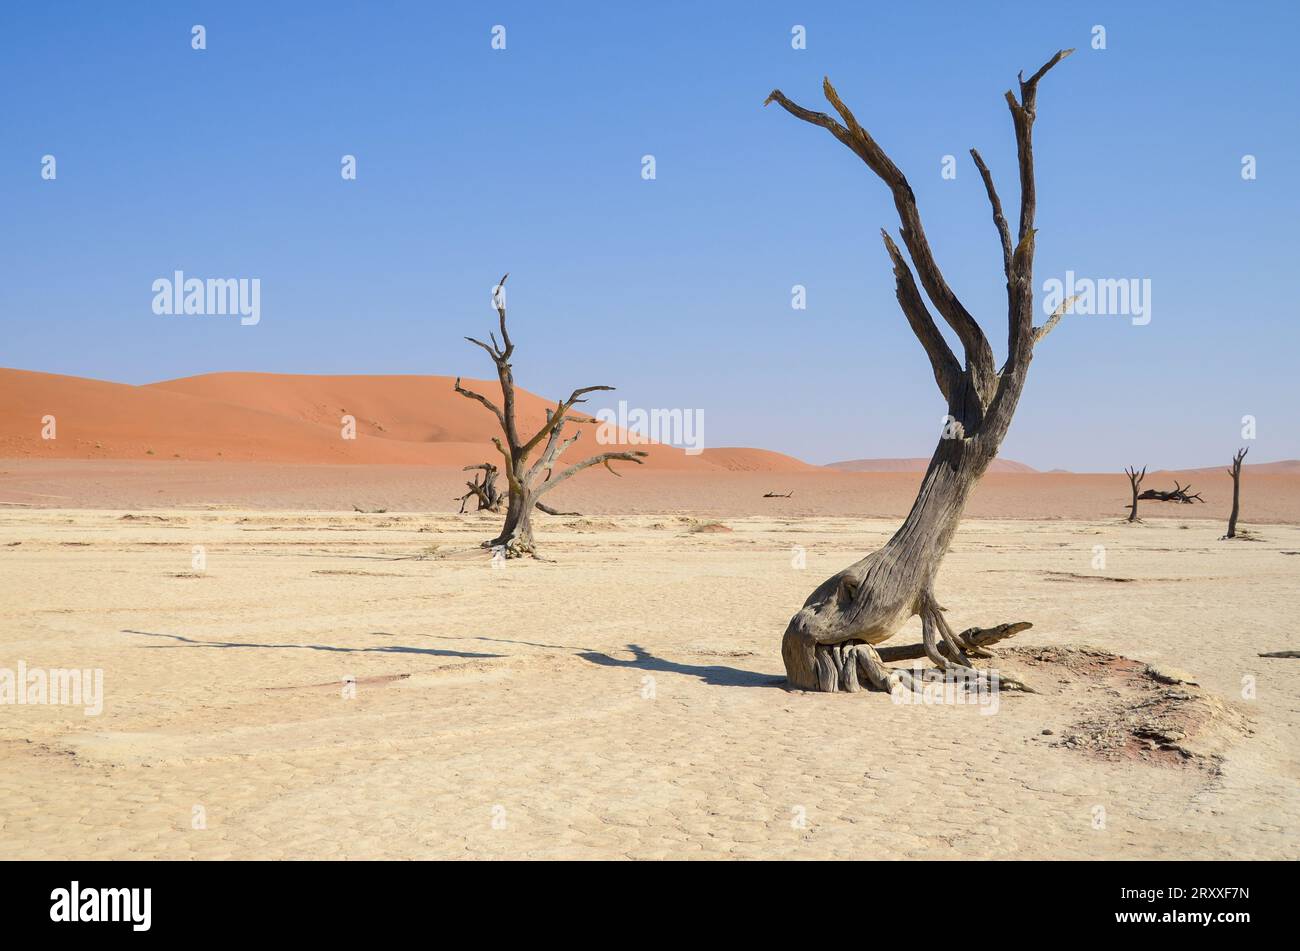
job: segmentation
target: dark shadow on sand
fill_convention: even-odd
[[[157,638],[166,638],[193,646],[223,648],[300,649],[347,653],[384,653],[425,655],[429,656],[480,659],[499,658],[507,655],[426,648],[419,648],[402,646],[364,647],[343,647],[315,644],[268,643],[213,641],[191,638],[180,635],[132,630],[127,629],[122,632]]]
[[[630,644],[626,647],[635,657],[631,660],[620,660],[603,653],[594,651],[579,651],[578,656],[591,663],[608,667],[631,668],[658,673],[670,673],[696,677],[711,685],[741,687],[783,687],[786,678],[719,665],[703,665],[685,664],[657,657],[637,644]]]

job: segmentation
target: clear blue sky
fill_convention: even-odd
[[[1252,462],[1300,456],[1297,420],[1300,97],[1295,51],[1300,16],[1294,3],[651,3],[49,3],[0,8],[0,209],[1,365],[138,383],[214,371],[489,375],[487,357],[460,338],[489,329],[488,288],[509,269],[518,383],[549,397],[588,383],[613,383],[632,406],[703,408],[707,445],[761,445],[820,463],[862,456],[928,456],[944,412],[923,353],[898,310],[878,228],[898,226],[886,187],[829,135],[761,103],[773,87],[816,109],[824,73],[910,178],[941,267],[1000,352],[1005,342],[1005,301],[996,236],[968,147],[980,147],[1010,207],[1017,197],[1012,130],[1002,93],[1061,46],[1080,48],[1042,84],[1036,139],[1039,191],[1037,286],[1053,275],[1150,278],[1153,320],[1140,328],[1121,318],[1068,318],[1041,347],[1003,454],[1043,468],[1108,469],[1224,463],[1238,446],[1241,415],[1259,418]],[[261,278],[262,323],[154,316],[150,283],[179,268],[190,276]],[[357,155],[358,180],[340,178],[341,155]],[[57,181],[40,180],[42,155],[57,156]],[[1257,156],[1258,180],[1241,180],[1242,155]],[[808,287],[807,311],[789,306],[794,283]],[[791,25],[807,26],[807,50],[791,49]],[[190,27],[207,27],[207,50],[190,49]],[[1088,48],[1094,24],[1107,28],[1107,50]],[[492,25],[506,26],[507,50],[490,49]],[[641,179],[641,155],[656,156],[657,180]],[[940,177],[943,155],[958,156],[956,180]]]

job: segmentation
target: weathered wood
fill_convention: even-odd
[[[463,387],[459,376],[454,383],[454,391],[481,404],[497,417],[505,438],[493,437],[492,442],[503,457],[508,490],[505,522],[498,536],[483,543],[484,548],[501,549],[507,557],[537,556],[531,521],[535,507],[556,514],[561,514],[541,505],[540,497],[578,472],[595,465],[603,465],[617,476],[611,465],[612,461],[629,461],[639,464],[648,453],[638,450],[601,453],[572,465],[555,475],[553,470],[561,454],[579,438],[581,431],[568,438],[562,437],[565,424],[576,419],[567,415],[574,405],[586,402],[585,395],[598,391],[612,391],[614,387],[599,385],[575,389],[567,399],[558,401],[555,408],[547,411],[546,423],[528,439],[521,439],[516,418],[516,393],[510,360],[515,348],[507,328],[504,288],[507,273],[494,289],[493,302],[499,318],[500,343],[492,332],[489,343],[470,337],[464,338],[487,352],[495,365],[502,392],[501,407],[482,395]],[[540,456],[529,466],[531,454],[544,443]]]
[[[496,466],[490,463],[465,466],[463,471],[477,471],[472,480],[465,483],[469,491],[458,498],[461,503],[460,514],[464,514],[466,504],[471,497],[477,500],[477,511],[498,512],[502,501],[502,497],[496,485],[498,470]]]
[[[992,628],[970,628],[962,632],[959,636],[973,653],[977,650],[982,650],[1033,626],[1030,622],[1002,623]],[[924,644],[909,645],[879,648],[877,652],[881,660],[888,663],[906,660],[919,659],[926,656]],[[946,652],[948,648],[945,643],[940,649]]]
[[[1226,538],[1231,539],[1236,537],[1236,526],[1239,514],[1240,496],[1240,484],[1242,465],[1245,456],[1248,452],[1248,448],[1242,448],[1234,455],[1232,466],[1227,470],[1233,481],[1233,498]]]
[[[1008,91],[1019,160],[1021,193],[1018,235],[1014,244],[989,170],[977,152],[971,154],[983,178],[1001,243],[1008,301],[1008,359],[1001,372],[995,370],[992,351],[984,332],[947,284],[926,239],[914,193],[901,171],[856,119],[827,78],[822,92],[842,120],[803,108],[775,89],[767,98],[797,118],[825,129],[858,156],[890,189],[901,225],[900,233],[921,285],[887,232],[881,234],[894,270],[898,303],[928,357],[939,391],[948,404],[949,417],[906,520],[882,548],[827,579],[811,594],[787,626],[781,649],[791,687],[832,691],[847,683],[826,646],[854,642],[842,662],[858,661],[862,675],[876,690],[889,689],[904,681],[905,673],[884,668],[874,646],[894,635],[909,617],[920,614],[927,641],[925,652],[938,666],[969,666],[965,653],[975,646],[949,629],[933,594],[934,577],[959,522],[970,492],[996,456],[1022,394],[1035,344],[1061,317],[1036,330],[1033,324],[1033,269],[1036,201],[1032,148],[1038,82],[1072,50],[1061,50],[1026,81],[1021,74],[1019,99]],[[920,293],[920,287],[961,343],[964,357],[960,362],[939,330]]]
[[[1143,500],[1152,500],[1165,502],[1170,501],[1191,504],[1197,501],[1204,502],[1199,493],[1190,493],[1191,485],[1181,486],[1176,479],[1174,490],[1165,490],[1147,489],[1137,497]]]
[[[1138,505],[1138,501],[1142,496],[1139,495],[1140,485],[1146,474],[1146,467],[1144,466],[1140,473],[1136,471],[1136,467],[1126,467],[1125,472],[1131,482],[1132,498],[1130,506],[1130,514],[1128,520],[1130,522],[1140,521],[1137,515]]]

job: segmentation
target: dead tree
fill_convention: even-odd
[[[1166,502],[1172,501],[1187,504],[1191,504],[1197,501],[1205,502],[1199,493],[1190,493],[1191,485],[1181,486],[1177,480],[1174,480],[1174,490],[1167,490],[1147,489],[1137,497],[1142,500],[1152,500]]]
[[[1231,513],[1229,519],[1227,532],[1225,538],[1231,539],[1236,537],[1236,528],[1239,512],[1239,500],[1240,480],[1243,460],[1248,451],[1248,448],[1242,448],[1234,455],[1232,466],[1227,470],[1233,481],[1233,496]]]
[[[477,500],[476,511],[498,512],[502,501],[502,496],[496,485],[498,468],[490,463],[465,466],[463,471],[481,470],[481,475],[477,472],[471,481],[465,483],[469,491],[458,499],[461,503],[459,514],[464,514],[466,504],[471,497]]]
[[[499,470],[495,465],[488,463],[466,466],[463,471],[482,470],[484,475],[481,483],[477,474],[472,480],[465,483],[469,491],[464,495],[456,498],[462,503],[458,514],[464,514],[466,502],[471,498],[477,498],[477,511],[498,512],[504,499],[496,485],[496,480]],[[538,500],[535,507],[549,515],[558,516],[579,516],[580,512],[572,511],[568,512],[557,510]]]
[[[1141,521],[1137,515],[1140,485],[1146,474],[1146,467],[1144,467],[1139,474],[1134,467],[1126,467],[1125,472],[1131,482],[1132,499],[1128,521],[1133,522]]]
[[[505,522],[498,536],[483,543],[483,548],[502,549],[506,557],[536,556],[531,518],[535,507],[556,514],[562,514],[540,504],[540,497],[582,470],[602,464],[613,474],[618,475],[610,464],[617,460],[640,463],[645,451],[621,451],[600,453],[556,472],[557,459],[581,436],[581,429],[565,439],[562,432],[566,423],[584,421],[566,415],[574,405],[585,402],[584,395],[597,391],[613,391],[611,386],[590,386],[577,389],[566,399],[547,410],[546,421],[536,433],[526,439],[520,436],[516,416],[516,395],[511,362],[514,346],[507,329],[504,286],[508,273],[494,289],[493,302],[499,318],[500,343],[494,332],[489,334],[490,344],[471,337],[464,338],[486,351],[495,365],[502,392],[501,406],[480,394],[462,387],[459,376],[454,385],[454,391],[479,403],[495,415],[502,429],[505,442],[494,436],[492,441],[503,457],[508,490]],[[529,464],[539,447],[541,453]]]
[[[1008,301],[1008,350],[1006,363],[999,371],[984,331],[946,282],[927,240],[913,191],[904,175],[850,111],[827,78],[822,87],[826,98],[842,120],[803,108],[775,89],[768,98],[797,118],[825,129],[856,155],[889,187],[902,226],[900,233],[926,294],[962,345],[964,360],[959,361],[935,323],[903,254],[885,230],[881,234],[894,270],[898,303],[926,353],[936,383],[948,407],[948,420],[906,520],[884,547],[825,580],[789,621],[781,648],[790,687],[825,691],[860,690],[859,671],[868,686],[884,690],[918,686],[906,671],[885,668],[875,646],[895,634],[912,615],[921,616],[925,656],[940,669],[971,668],[969,653],[980,654],[978,628],[956,635],[945,618],[933,587],[938,567],[948,549],[970,493],[999,450],[1023,390],[1035,346],[1054,328],[1074,300],[1066,300],[1041,327],[1034,327],[1033,272],[1036,200],[1032,140],[1039,80],[1073,50],[1060,50],[1029,78],[1019,77],[1019,96],[1006,92],[1016,138],[1020,188],[1019,217],[1013,236],[989,170],[977,150],[970,152],[983,180],[1001,246]]]

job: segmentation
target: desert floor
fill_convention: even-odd
[[[0,460],[0,508],[153,509],[210,508],[310,511],[456,512],[468,475],[458,467],[372,464],[354,465],[22,458]],[[902,520],[915,499],[922,472],[750,471],[687,472],[658,470],[622,464],[620,478],[599,469],[580,474],[547,497],[551,505],[601,516],[684,514],[702,517],[772,516],[777,518],[848,516]],[[1128,479],[1121,473],[987,473],[976,486],[964,513],[971,518],[1088,520],[1126,517],[1131,495]],[[1146,520],[1199,518],[1219,521],[1218,534],[1223,535],[1232,498],[1231,480],[1223,468],[1149,473],[1143,487],[1171,489],[1176,478],[1202,492],[1203,504],[1141,502],[1139,513]],[[1248,467],[1243,479],[1242,525],[1300,524],[1300,472],[1257,472]],[[764,498],[769,493],[793,493],[789,498]]]
[[[803,694],[782,689],[779,641],[787,619],[818,581],[886,540],[896,519],[746,517],[709,532],[687,516],[542,518],[538,533],[552,562],[510,562],[498,569],[475,547],[496,521],[482,516],[175,510],[149,511],[0,510],[0,666],[103,668],[105,703],[98,717],[69,706],[0,705],[0,858],[487,857],[929,857],[1300,858],[1300,692],[1294,660],[1256,656],[1297,646],[1289,623],[1300,574],[1300,526],[1254,525],[1260,540],[1221,542],[1219,521],[965,521],[940,575],[939,592],[956,627],[1033,620],[992,665],[1022,677],[1039,693],[1000,692],[992,704],[895,704],[887,694]],[[920,639],[911,626],[890,643]]]

